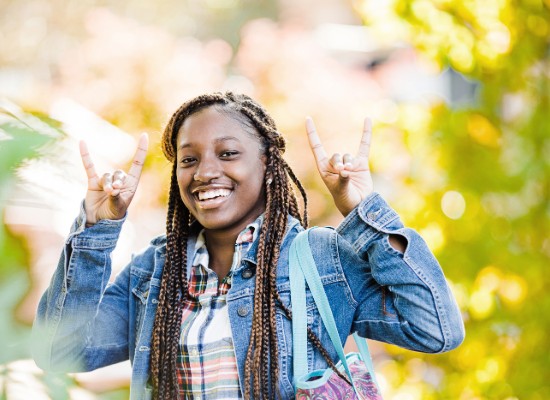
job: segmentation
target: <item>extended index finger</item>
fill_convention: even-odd
[[[308,136],[308,140],[317,164],[320,167],[324,163],[328,161],[327,155],[321,142],[316,130],[315,126],[311,117],[306,117],[306,128]]]
[[[358,157],[368,158],[370,152],[372,133],[372,123],[370,118],[365,118],[360,146],[359,145]]]
[[[145,132],[139,137],[138,147],[134,156],[132,164],[127,175],[131,176],[137,180],[140,178],[146,156],[148,148],[148,136]]]
[[[89,181],[95,179],[97,179],[97,175],[94,164],[89,153],[86,143],[82,139],[79,144],[79,148],[82,161],[84,167]]]

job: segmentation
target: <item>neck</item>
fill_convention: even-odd
[[[228,234],[218,234],[217,232],[209,231],[205,231],[206,246],[209,254],[209,268],[216,272],[219,278],[225,277],[230,271],[233,259],[235,244],[238,234],[226,235]]]

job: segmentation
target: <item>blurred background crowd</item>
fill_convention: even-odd
[[[45,289],[85,192],[86,178],[78,155],[78,140],[86,140],[99,171],[127,166],[135,148],[135,137],[146,130],[152,142],[139,189],[113,258],[115,273],[129,261],[131,253],[145,246],[151,237],[164,231],[169,168],[158,146],[163,127],[172,112],[185,100],[205,92],[229,90],[249,94],[268,108],[288,141],[287,159],[308,190],[313,225],[336,225],[342,220],[318,177],[306,142],[304,116],[313,116],[328,152],[356,150],[364,116],[370,116],[374,123],[371,163],[376,187],[400,214],[407,225],[420,231],[440,261],[461,307],[466,325],[466,340],[458,349],[446,354],[426,355],[375,342],[371,345],[379,383],[386,398],[397,400],[436,399],[546,400],[550,398],[550,281],[546,274],[550,264],[550,0],[163,0],[0,0],[0,281],[0,399],[127,399],[130,366],[128,362],[90,373],[65,376],[46,375],[35,366],[29,354],[29,332],[39,297]]]

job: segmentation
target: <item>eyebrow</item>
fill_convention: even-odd
[[[230,141],[234,141],[239,142],[241,141],[237,138],[233,136],[223,136],[214,140],[214,144],[215,142],[216,144],[225,142]],[[179,149],[189,148],[193,147],[193,143],[191,142],[186,142],[179,146],[178,150]]]

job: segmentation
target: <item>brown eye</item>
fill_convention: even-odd
[[[231,158],[236,156],[240,153],[237,151],[231,150],[229,151],[225,151],[220,154],[220,157],[223,158]]]
[[[197,159],[190,157],[185,157],[181,159],[180,163],[184,166],[188,166],[192,164]]]

